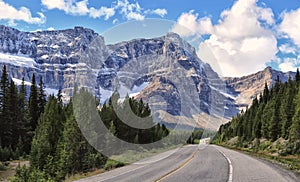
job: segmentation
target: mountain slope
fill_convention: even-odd
[[[71,96],[74,85],[86,87],[98,97],[104,103],[116,88],[124,98],[127,93],[142,98],[149,102],[151,107],[164,111],[174,116],[182,115],[191,118],[202,113],[223,117],[230,117],[237,112],[233,97],[227,94],[225,90],[225,84],[211,68],[208,64],[202,62],[197,56],[194,48],[173,32],[161,37],[150,39],[138,39],[113,45],[105,45],[104,38],[99,35],[92,30],[80,27],[66,30],[34,32],[24,32],[8,27],[0,26],[0,66],[6,64],[10,77],[17,81],[23,77],[29,82],[33,73],[38,77],[42,77],[48,90],[54,90],[62,89],[65,96]],[[157,117],[162,119],[162,115]]]
[[[236,103],[240,109],[244,109],[249,106],[254,98],[259,96],[260,93],[262,93],[266,82],[270,88],[273,86],[278,75],[281,82],[287,82],[289,78],[289,77],[294,78],[295,76],[295,72],[290,72],[284,73],[280,71],[275,70],[270,67],[266,67],[265,69],[254,74],[248,75],[249,76],[230,78],[226,78],[224,79],[226,83],[228,92],[235,96],[236,96]]]

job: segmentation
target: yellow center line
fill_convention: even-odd
[[[160,182],[164,179],[165,179],[170,176],[172,175],[187,165],[196,155],[199,150],[199,148],[197,148],[197,149],[191,156],[191,157],[179,166],[173,170],[160,177],[159,179],[155,180],[155,182]]]

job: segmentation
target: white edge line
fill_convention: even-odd
[[[126,171],[122,173],[112,176],[108,177],[104,179],[102,179],[99,181],[97,182],[101,182],[117,177],[123,175],[127,173],[129,173],[144,167],[148,165],[144,165],[139,167],[138,167],[128,171]]]
[[[226,156],[226,154],[221,151],[217,148],[216,148],[226,159],[228,161],[229,167],[229,173],[228,182],[232,182],[233,180],[233,168],[231,160]]]

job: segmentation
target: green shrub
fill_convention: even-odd
[[[112,160],[109,159],[109,161],[108,159],[105,165],[104,168],[106,170],[114,169],[115,168],[124,166],[124,163],[118,161]]]
[[[1,162],[0,163],[0,171],[3,171],[7,169],[7,165],[5,163]]]
[[[16,173],[14,177],[8,179],[10,180],[7,181],[12,182],[22,182],[26,181],[31,182],[54,182],[54,180],[48,175],[43,171],[38,170],[36,169],[32,169],[28,168],[25,166],[22,167],[19,165],[16,170]]]

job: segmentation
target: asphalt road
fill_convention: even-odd
[[[181,148],[169,151],[159,155],[146,159],[130,165],[126,166],[101,174],[91,177],[80,180],[78,181],[83,182],[122,182],[152,182],[158,180],[162,176],[175,169],[180,166],[183,162],[188,160],[192,156],[194,152],[197,152],[198,146],[196,145],[188,145]]]
[[[145,182],[149,181],[174,182],[226,182],[250,182],[254,181],[263,182],[271,182],[300,181],[296,176],[267,162],[254,158],[236,151],[230,150],[222,147],[210,145],[202,145],[198,146],[194,145],[188,145],[176,150],[169,151],[164,153],[124,167],[120,168],[98,175],[80,180],[80,182],[98,182],[102,181],[109,182]]]

